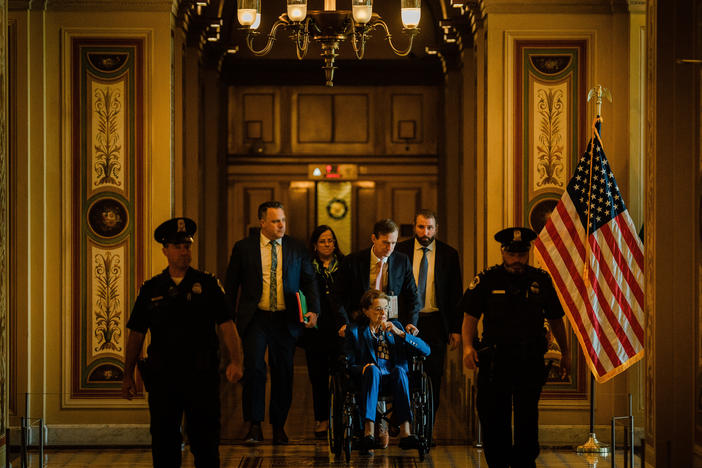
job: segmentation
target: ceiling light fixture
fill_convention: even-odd
[[[373,29],[382,29],[393,52],[399,56],[405,56],[410,53],[415,36],[419,33],[419,25],[421,14],[421,0],[400,0],[403,31],[409,38],[409,43],[405,49],[398,49],[393,42],[387,23],[376,13],[372,9],[373,0],[351,0],[352,10],[336,10],[336,0],[324,0],[324,10],[307,10],[307,0],[287,0],[287,12],[280,15],[272,27],[267,37],[267,42],[262,49],[256,49],[253,43],[256,36],[262,34],[256,31],[261,21],[261,0],[237,0],[237,17],[240,24],[248,30],[246,41],[248,48],[254,55],[263,56],[271,52],[279,29],[283,28],[291,31],[291,38],[296,44],[297,56],[300,60],[305,57],[308,51],[310,40],[319,43],[324,61],[323,68],[327,86],[333,86],[333,76],[336,69],[335,62],[340,44],[350,38],[355,55],[359,59],[363,58],[367,41]]]

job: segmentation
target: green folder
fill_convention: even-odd
[[[300,289],[296,294],[297,301],[298,305],[299,315],[299,319],[300,323],[306,323],[310,320],[306,316],[308,309],[306,298],[303,292]],[[315,324],[315,328],[318,328],[317,324]]]

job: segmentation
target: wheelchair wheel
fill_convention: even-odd
[[[418,449],[420,461],[424,460],[425,455],[429,452],[430,448],[433,429],[433,390],[431,382],[426,373],[422,372],[419,384],[413,393],[412,397],[413,427],[413,431],[419,441]]]
[[[329,388],[330,394],[329,422],[328,429],[328,440],[330,452],[335,456],[340,456],[344,440],[344,401],[345,397],[340,377],[332,375]]]

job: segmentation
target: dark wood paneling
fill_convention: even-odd
[[[333,139],[333,96],[329,94],[300,94],[298,97],[298,143],[331,143]]]
[[[244,217],[246,224],[240,232],[241,237],[248,236],[250,228],[260,226],[258,219],[258,206],[265,201],[273,200],[275,191],[273,187],[269,188],[254,187],[244,187],[243,192],[243,206],[235,206],[234,209],[242,209],[244,213]]]
[[[304,184],[291,183],[288,193],[288,200],[286,205],[287,229],[287,234],[303,242],[307,243],[314,226],[311,226],[315,215],[314,196],[314,184],[305,182]]]
[[[274,141],[275,129],[275,98],[274,94],[266,93],[252,93],[243,95],[243,126],[241,129],[244,141],[248,141],[260,139],[250,133],[250,129],[256,129],[260,124],[260,138],[263,142],[270,143]]]
[[[403,223],[411,223],[414,215],[419,207],[421,198],[421,188],[392,188],[392,217],[398,224]]]
[[[392,94],[392,106],[391,113],[392,117],[391,126],[391,137],[393,143],[422,143],[424,137],[423,124],[423,114],[424,96],[421,94]],[[401,127],[406,128],[410,126],[410,122],[415,122],[415,131],[412,138],[402,138],[405,136],[400,131]]]
[[[376,207],[376,190],[375,186],[365,186],[354,186],[354,196],[355,208],[353,212],[355,214],[354,219],[354,224],[352,229],[353,235],[353,245],[352,247],[354,251],[368,247],[371,242],[370,238],[374,224],[377,220]]]
[[[334,96],[334,142],[341,143],[368,143],[369,139],[369,115],[368,94],[340,94]]]

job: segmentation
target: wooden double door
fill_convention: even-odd
[[[400,239],[411,237],[413,217],[416,211],[421,208],[437,209],[437,189],[438,167],[435,158],[407,158],[390,164],[362,163],[357,165],[358,178],[354,180],[320,181],[308,177],[309,160],[288,163],[250,162],[228,165],[228,245],[232,244],[247,235],[251,229],[259,226],[257,209],[260,204],[268,200],[277,200],[284,203],[288,222],[287,233],[307,243],[315,226],[328,217],[325,213],[320,213],[320,206],[325,206],[330,200],[320,200],[324,195],[320,189],[320,184],[347,184],[350,188],[344,201],[349,223],[348,239],[341,244],[347,246],[346,253],[369,247],[373,224],[379,219],[392,218],[400,227]]]

